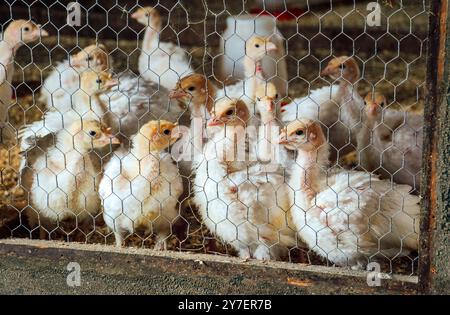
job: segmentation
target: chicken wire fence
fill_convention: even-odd
[[[1,159],[2,169],[0,236],[25,237],[222,254],[250,258],[362,268],[375,261],[383,271],[415,274],[417,265],[419,200],[428,8],[427,1],[255,1],[226,3],[219,1],[75,1],[6,1],[1,4],[2,43],[1,96],[3,114]]]

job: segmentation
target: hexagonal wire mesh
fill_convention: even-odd
[[[288,1],[257,1],[224,3],[220,1],[144,1],[131,5],[124,1],[86,1],[69,5],[64,1],[39,0],[29,4],[25,1],[8,1],[2,5],[2,83],[1,87],[2,115],[2,209],[0,227],[2,237],[27,237],[234,255],[244,258],[272,259],[363,268],[368,262],[377,261],[385,272],[416,273],[419,201],[423,98],[428,7],[426,1]],[[180,143],[187,144],[188,158],[173,162]]]

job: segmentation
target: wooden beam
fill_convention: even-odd
[[[450,97],[449,93],[450,57],[449,1],[445,0],[431,1],[427,73],[427,91],[424,121],[424,141],[421,196],[423,196],[422,203],[420,256],[419,263],[419,280],[421,293],[445,294],[450,292],[450,123]]]
[[[367,285],[367,273],[339,268],[280,262],[261,262],[253,260],[245,262],[235,257],[167,251],[155,251],[148,249],[124,248],[119,249],[113,246],[20,239],[0,240],[0,277],[5,280],[0,282],[0,293],[47,294],[185,294],[359,294],[416,294],[417,277],[392,274],[391,279],[382,280],[379,288]],[[71,261],[80,265],[81,286],[73,288],[68,286],[66,280],[69,273],[67,266]]]

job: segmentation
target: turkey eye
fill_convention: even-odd
[[[303,130],[297,130],[296,133],[296,135],[300,136],[304,134]]]
[[[93,57],[91,56],[90,56],[85,60],[88,61],[92,61]]]
[[[97,132],[96,134],[96,131],[91,130],[90,132],[89,130],[89,135],[92,137],[96,136]]]
[[[29,27],[25,27],[22,29],[26,32],[28,32],[30,30]]]
[[[367,105],[367,103],[368,102],[364,101],[364,105]]]
[[[258,102],[261,101],[261,98],[258,97],[256,98]]]
[[[259,44],[255,44],[255,47],[258,48],[261,46]]]
[[[383,101],[380,105],[382,108],[384,106],[384,102]]]
[[[162,132],[166,135],[170,135],[171,131],[168,129],[166,129]]]
[[[233,115],[234,111],[235,110],[231,110],[231,109],[227,111],[226,114],[226,115],[230,116]]]
[[[195,88],[196,87],[192,86],[187,89],[192,92],[193,90],[194,92]]]
[[[96,82],[97,84],[101,84],[102,82],[102,80],[101,79],[97,79]]]
[[[277,94],[276,93],[275,98],[278,99],[279,95]]]

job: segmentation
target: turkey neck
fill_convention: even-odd
[[[160,40],[161,23],[160,22],[158,23],[154,23],[150,26],[147,26],[145,30],[143,41],[143,49],[146,51],[150,50],[150,49],[155,47]]]
[[[357,136],[358,141],[357,142],[358,148],[358,152],[367,147],[370,143],[370,139],[375,126],[379,121],[380,117],[378,114],[376,117],[371,117],[365,116],[365,119],[364,119],[360,130]]]
[[[258,80],[264,80],[263,70],[262,65],[262,60],[260,59],[255,60],[245,55],[244,60],[244,74],[246,79],[251,81],[247,81],[249,82],[251,88],[249,97],[253,100],[255,100],[256,96],[256,87],[258,83]]]
[[[204,105],[197,106],[195,103],[191,111],[191,115],[190,120],[191,122],[190,127],[191,131],[190,135],[190,139],[193,150],[193,155],[194,161],[200,161],[203,156],[203,145],[207,140],[208,136],[207,135],[205,126],[207,118],[205,110]]]
[[[201,104],[193,104],[191,111],[191,133],[192,139],[191,139],[194,150],[194,159],[197,160],[202,158],[203,150],[203,145],[207,140],[208,137],[206,131],[206,127],[205,127],[207,119],[209,119],[209,114],[214,105],[214,91],[209,92],[207,93],[212,93],[212,95],[208,94],[206,96],[206,100],[202,102],[198,102]]]
[[[348,71],[345,76],[340,79],[339,81],[340,89],[343,95],[343,97],[345,101],[350,101],[357,93],[358,95],[357,88],[358,84],[357,83],[360,77],[360,71],[358,66],[357,65],[353,65]]]
[[[191,120],[195,118],[199,119],[203,119],[202,120],[203,125],[209,117],[208,116],[209,113],[212,109],[214,105],[214,98],[215,96],[213,92],[207,92],[213,94],[209,95],[211,94],[206,95],[206,100],[203,101],[198,103],[193,104],[192,108],[191,109]]]
[[[358,93],[358,86],[356,82],[357,81],[356,77],[351,77],[347,79],[341,79],[339,87],[341,96],[340,104],[341,113],[340,118],[342,123],[348,128],[349,128],[351,139],[352,144],[356,145],[357,137],[361,128],[361,119],[363,107],[363,101]]]
[[[14,57],[18,49],[22,46],[21,42],[14,39],[8,34],[5,34],[4,32],[4,36],[3,40],[0,40],[0,47],[2,51],[2,57],[8,55],[4,53],[9,51],[11,56]]]
[[[298,189],[305,194],[308,200],[313,199],[315,195],[321,191],[320,182],[324,174],[323,173],[328,167],[329,146],[326,142],[318,148],[310,151],[304,151],[300,150],[297,152],[297,156],[296,163],[301,174],[295,174],[292,176],[299,176],[300,186]]]

